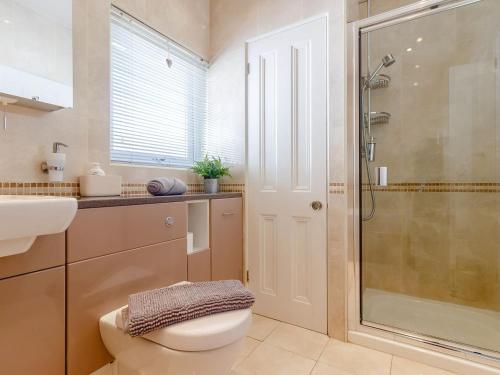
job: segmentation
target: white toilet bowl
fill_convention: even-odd
[[[100,330],[103,341],[107,349],[115,359],[114,366],[114,374],[119,375],[221,375],[229,373],[238,356],[241,352],[244,338],[251,323],[252,314],[250,309],[231,311],[200,318],[173,325],[147,334],[140,337],[132,337],[123,330],[121,312],[121,308],[104,315],[100,320]]]

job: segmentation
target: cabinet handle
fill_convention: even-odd
[[[224,216],[231,216],[235,214],[232,212],[225,212],[221,215]]]
[[[175,219],[172,217],[166,217],[165,221],[165,225],[168,227],[169,227],[175,224]]]

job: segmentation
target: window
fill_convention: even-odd
[[[208,128],[207,71],[207,64],[196,55],[119,10],[113,7],[111,17],[111,119],[110,156],[112,162],[151,165],[161,165],[179,167],[187,167],[207,153],[207,134],[211,133]]]

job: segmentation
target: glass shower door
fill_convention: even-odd
[[[362,324],[387,327],[447,341],[500,352],[500,76],[498,64],[500,56],[500,0],[483,0],[476,3],[361,33],[361,87],[360,146],[361,264]]]

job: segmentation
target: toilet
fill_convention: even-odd
[[[108,351],[116,359],[113,363],[113,375],[221,375],[228,374],[242,350],[245,336],[250,326],[252,317],[251,309],[237,310],[211,315],[180,323],[163,328],[139,337],[132,337],[123,330],[122,317],[121,313],[122,307],[101,317],[99,324],[102,339]]]

